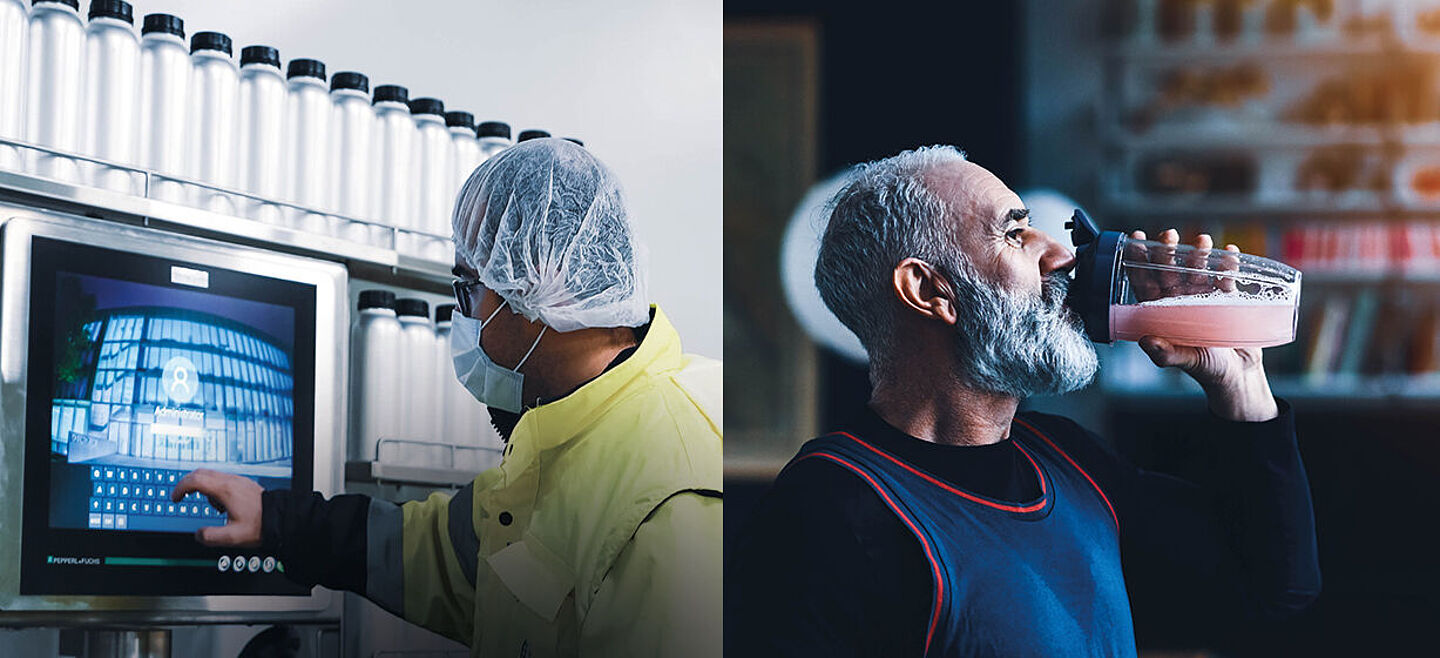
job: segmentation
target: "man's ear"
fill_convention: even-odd
[[[949,281],[941,282],[943,275],[928,262],[911,257],[903,260],[892,271],[892,288],[898,300],[907,308],[926,318],[938,320],[948,325],[954,325],[958,320],[953,301],[944,291],[949,290]]]

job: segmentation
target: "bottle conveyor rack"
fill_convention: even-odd
[[[400,228],[262,197],[254,194],[1,137],[0,148],[7,146],[26,152],[68,159],[131,174],[140,182],[136,194],[0,168],[0,200],[37,208],[150,227],[342,263],[356,276],[435,293],[448,293],[452,264],[398,252],[394,247],[406,235],[415,240],[450,241],[450,236]],[[248,202],[304,215],[322,217],[341,232],[361,227],[380,238],[381,247],[232,214],[216,212],[153,197],[159,183],[222,195],[237,203]]]

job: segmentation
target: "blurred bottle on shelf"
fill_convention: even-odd
[[[410,229],[415,227],[414,160],[416,129],[410,112],[408,90],[399,85],[379,85],[373,91],[373,108],[376,114],[376,127],[373,151],[372,189],[374,190],[373,213],[377,220],[396,229]],[[397,251],[412,251],[414,241],[409,234],[396,233],[393,248]]]
[[[83,70],[86,46],[86,36],[76,0],[38,0],[32,4],[29,22],[26,105],[26,141],[59,150],[73,153],[80,152],[84,85]],[[32,169],[41,176],[69,182],[81,182],[79,163],[72,158],[58,155],[31,153]]]
[[[280,199],[284,191],[283,152],[287,95],[286,83],[280,69],[281,60],[277,49],[261,44],[244,47],[241,52],[240,85],[239,140],[241,160],[240,188],[266,199]],[[271,224],[280,225],[283,216],[279,206],[259,201],[248,201],[244,204],[250,217]]]
[[[238,168],[237,148],[239,75],[232,49],[232,41],[227,35],[216,32],[197,32],[191,40],[192,75],[190,117],[190,152],[191,178],[225,189],[236,187]],[[226,193],[199,188],[192,192],[197,206],[222,214],[235,215],[235,201]]]
[[[139,99],[140,43],[134,28],[132,6],[122,0],[93,0],[90,5],[86,32],[85,105],[83,124],[84,154],[131,168],[137,164]],[[133,194],[139,181],[133,172],[87,162],[91,183],[96,186]]]
[[[26,61],[28,46],[29,18],[25,0],[0,0],[0,100],[0,135],[0,139],[24,141],[26,92],[25,85]],[[0,143],[0,170],[21,170],[22,155],[19,148]]]
[[[445,114],[443,102],[434,98],[416,98],[409,103],[417,129],[417,143],[416,156],[418,183],[415,229],[431,235],[448,235],[450,231],[450,213],[455,201],[452,187],[454,172],[453,143],[445,122]],[[442,262],[447,260],[449,240],[423,235],[414,255]]]
[[[140,84],[139,161],[146,169],[173,176],[186,176],[189,172],[188,156],[191,62],[186,46],[183,22],[180,18],[166,14],[150,14],[145,16],[142,27]],[[184,187],[173,181],[152,178],[149,193],[154,198],[172,202],[182,201]]]
[[[493,121],[486,121],[477,126],[477,135],[480,148],[481,162],[488,159],[500,151],[512,145],[511,139],[511,129],[509,125],[503,122]]]
[[[289,200],[299,206],[316,211],[329,209],[331,193],[329,186],[330,126],[333,110],[324,63],[314,59],[291,59],[287,67],[288,107],[286,118],[286,176]],[[287,222],[294,228],[314,234],[334,235],[329,217],[318,212],[310,212],[291,209]]]
[[[370,170],[373,165],[371,145],[375,128],[375,115],[370,103],[368,78],[360,72],[347,71],[335,73],[331,78],[330,95],[334,110],[332,125],[331,156],[334,199],[332,203],[335,210],[346,217],[368,221],[372,219]],[[350,223],[342,228],[340,236],[352,242],[364,244],[383,245],[385,236],[373,233],[369,224]]]
[[[376,461],[378,439],[396,437],[401,429],[398,421],[400,382],[401,327],[396,314],[396,295],[386,290],[363,290],[359,296],[356,319],[352,331],[350,440],[348,454],[349,460]]]

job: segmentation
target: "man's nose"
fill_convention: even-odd
[[[1043,238],[1046,240],[1045,249],[1040,260],[1040,271],[1043,276],[1056,271],[1066,271],[1074,267],[1076,261],[1073,251],[1057,240],[1047,235]]]

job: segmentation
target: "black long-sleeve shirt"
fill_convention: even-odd
[[[1120,527],[1121,553],[1137,634],[1179,624],[1203,639],[1223,624],[1248,619],[1281,618],[1304,608],[1318,595],[1320,580],[1311,501],[1289,406],[1282,401],[1278,418],[1262,423],[1227,422],[1213,417],[1199,429],[1194,473],[1187,479],[1140,470],[1106,449],[1100,438],[1062,417],[1028,412],[1019,416],[1046,433],[1092,476],[1113,503]],[[914,536],[859,477],[825,460],[811,459],[785,470],[757,509],[726,567],[726,649],[741,655],[886,656],[922,654],[934,581]],[[989,497],[1012,501],[1032,500],[1040,494],[1034,468],[1007,441],[985,446],[947,446],[908,437],[870,412],[848,429],[880,448],[953,484]]]

